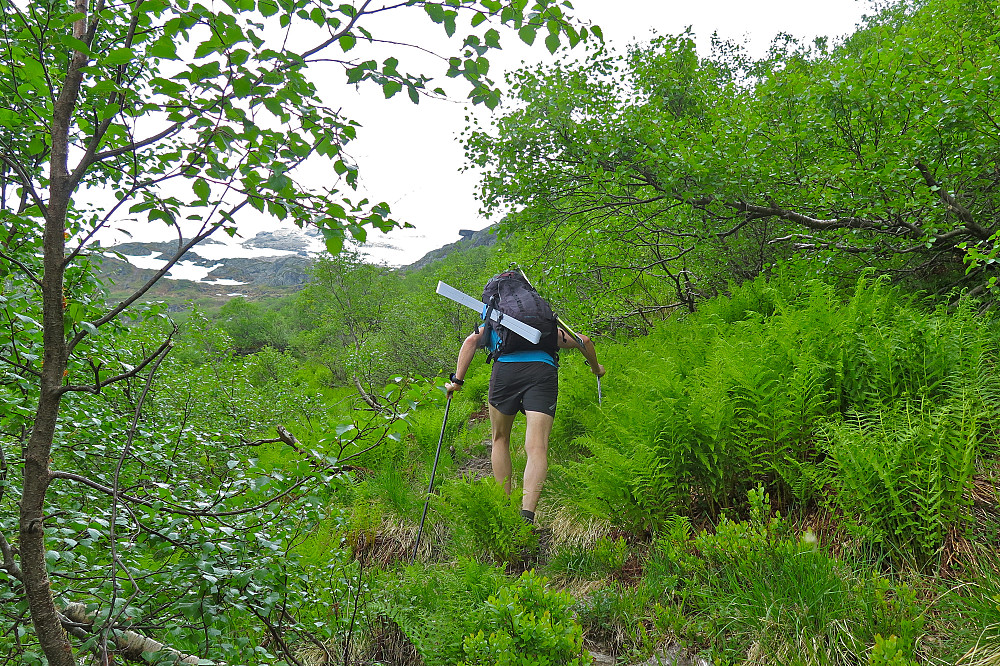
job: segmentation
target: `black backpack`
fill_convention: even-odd
[[[491,330],[495,330],[499,338],[498,346],[490,351],[488,362],[501,355],[517,351],[530,350],[542,350],[552,355],[556,360],[558,346],[556,317],[550,306],[534,289],[520,272],[512,271],[496,275],[487,282],[483,292],[483,302],[487,304],[487,314],[480,346],[490,349]],[[534,344],[508,329],[501,322],[493,322],[488,314],[491,309],[512,317],[539,330],[542,334],[538,344]]]

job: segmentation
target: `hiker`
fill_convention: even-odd
[[[489,349],[488,361],[494,361],[489,386],[489,411],[492,430],[492,471],[497,482],[510,496],[512,469],[510,438],[513,422],[519,410],[526,415],[525,451],[527,458],[524,474],[521,516],[529,523],[533,523],[536,508],[547,472],[547,449],[556,409],[558,386],[557,377],[558,349],[580,348],[595,375],[602,377],[606,371],[598,361],[593,342],[585,336],[579,336],[579,343],[557,324],[549,306],[520,274],[512,272],[498,275],[491,279],[484,291],[483,302],[490,304],[483,316],[484,323],[465,339],[459,352],[456,369],[444,387],[448,393],[461,389],[467,371],[477,349]],[[491,321],[488,313],[491,306],[542,331],[542,338],[536,346],[526,341]]]

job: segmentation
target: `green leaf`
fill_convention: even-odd
[[[276,191],[281,191],[291,183],[290,179],[282,172],[274,172],[269,178],[263,186]]]
[[[545,43],[546,47],[551,54],[554,54],[558,49],[560,45],[560,39],[558,34],[550,34],[545,38]]]
[[[29,316],[14,312],[13,314],[15,318],[28,325],[34,328],[40,329],[41,325],[35,320]]]
[[[345,241],[342,230],[334,230],[323,228],[322,231],[324,238],[325,247],[330,254],[335,256],[340,254],[342,252]]]
[[[21,121],[21,116],[11,109],[0,109],[0,126],[8,128],[13,128],[19,125]]]
[[[211,191],[210,185],[208,183],[204,178],[199,178],[194,179],[192,186],[195,195],[202,201],[207,201]]]
[[[356,44],[357,40],[355,36],[349,33],[346,33],[340,37],[339,42],[340,48],[345,52],[350,51]]]
[[[442,23],[445,18],[445,10],[440,4],[432,3],[424,3],[424,9],[434,23]]]
[[[352,224],[348,228],[354,238],[360,243],[364,243],[367,237],[367,232],[363,226]]]
[[[115,66],[127,63],[134,59],[135,56],[133,48],[127,47],[123,47],[111,51],[101,60],[103,64],[108,65]]]
[[[151,44],[147,49],[146,54],[152,57],[168,60],[176,60],[178,57],[176,51],[176,44],[172,38],[164,36]]]
[[[112,118],[118,114],[121,110],[121,106],[118,104],[109,104],[100,109],[99,114],[99,118],[103,121]]]
[[[94,55],[86,43],[79,39],[68,34],[59,35],[58,41],[76,51],[89,55]]]
[[[394,95],[402,90],[402,84],[397,81],[388,81],[382,85],[385,98],[388,99],[394,96]]]
[[[528,45],[532,45],[536,37],[536,28],[531,26],[524,26],[518,30],[518,34],[521,40]]]

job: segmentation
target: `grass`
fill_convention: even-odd
[[[945,324],[876,284],[865,287],[861,302],[841,302],[828,289],[802,288],[801,303],[778,288],[747,285],[727,304],[717,301],[683,322],[670,322],[644,340],[600,348],[610,373],[604,383],[604,406],[596,406],[592,375],[571,357],[563,361],[559,415],[550,450],[550,477],[538,511],[540,526],[552,532],[537,565],[551,586],[573,592],[575,616],[590,647],[636,663],[673,649],[717,663],[870,666],[924,664],[1000,665],[1000,564],[988,554],[996,548],[1000,522],[994,493],[998,428],[989,396],[999,395],[981,365],[955,358],[958,347],[973,349],[978,358],[996,358],[989,326],[971,327],[958,320]],[[478,365],[453,400],[425,543],[415,567],[404,567],[403,544],[415,531],[441,426],[441,409],[415,411],[405,445],[372,460],[373,470],[351,491],[349,512],[329,531],[383,550],[367,558],[381,569],[371,605],[385,617],[372,627],[391,638],[403,662],[417,652],[426,664],[457,663],[470,608],[515,581],[508,568],[531,539],[517,515],[517,482],[523,469],[523,419],[512,436],[516,496],[506,499],[484,466],[469,467],[488,458],[489,423],[483,416],[489,367]],[[957,339],[960,345],[938,340],[907,350],[899,325]],[[851,452],[867,465],[842,478]],[[885,409],[891,393],[896,412]]]

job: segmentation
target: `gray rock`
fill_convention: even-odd
[[[260,232],[253,238],[243,243],[243,247],[252,248],[271,249],[294,252],[302,256],[308,256],[312,243],[308,236],[317,234],[303,232],[297,229],[290,230],[279,230],[271,232]]]
[[[304,285],[308,280],[307,270],[312,264],[312,259],[299,255],[283,255],[252,258],[232,258],[219,261],[222,265],[209,272],[207,277],[209,281],[220,279],[228,279],[248,284],[276,287],[290,287]]]

